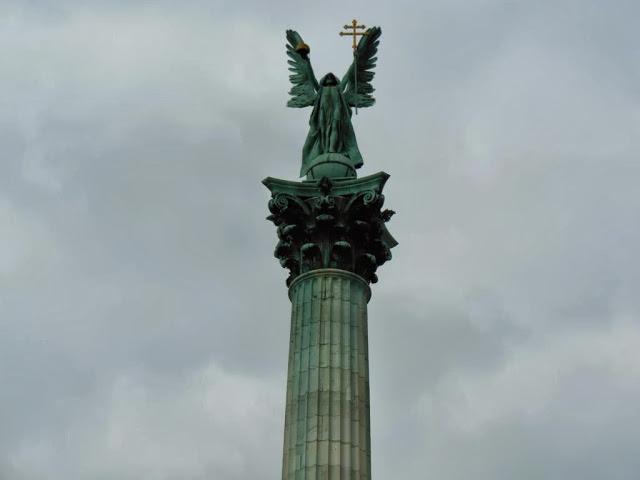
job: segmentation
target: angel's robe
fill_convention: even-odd
[[[314,164],[314,159],[320,155],[327,153],[337,153],[345,156],[354,169],[360,168],[363,164],[363,160],[359,150],[351,121],[352,112],[342,93],[340,84],[333,75],[328,73],[321,79],[309,122],[310,128],[303,149],[300,176],[304,176]],[[326,82],[330,75],[333,81]]]

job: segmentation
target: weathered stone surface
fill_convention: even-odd
[[[368,282],[375,283],[378,278],[375,270],[391,258],[391,249],[398,244],[388,231],[385,224],[395,212],[381,209],[384,203],[383,187],[389,176],[382,172],[362,178],[331,179],[324,177],[318,181],[294,182],[267,177],[263,182],[273,194],[268,206],[271,214],[268,218],[277,226],[278,242],[274,254],[282,266],[290,270],[287,286],[299,275],[316,269],[333,268],[354,272]]]
[[[282,480],[316,479],[333,480],[353,479],[370,480],[370,434],[367,317],[367,303],[370,297],[370,288],[360,276],[339,269],[318,269],[298,276],[291,284],[289,294],[292,304],[291,330],[287,384],[283,467]]]

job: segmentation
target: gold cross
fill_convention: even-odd
[[[346,32],[340,31],[339,34],[341,36],[352,36],[353,42],[352,46],[354,51],[355,51],[357,47],[356,40],[357,35],[368,35],[368,32],[358,32],[357,29],[366,29],[365,25],[358,25],[356,19],[352,19],[351,25],[344,25],[343,29],[352,30],[351,32]]]

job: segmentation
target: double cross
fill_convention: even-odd
[[[358,25],[356,19],[352,19],[351,25],[344,25],[343,29],[350,30],[346,32],[340,31],[339,34],[341,36],[352,36],[353,41],[352,46],[354,53],[357,47],[356,39],[358,35],[366,35],[369,33],[365,31],[360,32],[356,30],[360,29],[363,30],[366,28],[365,25]]]

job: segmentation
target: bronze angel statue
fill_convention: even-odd
[[[309,58],[310,49],[298,33],[292,30],[286,30],[289,69],[292,73],[289,78],[293,86],[289,92],[292,97],[286,106],[299,108],[313,106],[309,122],[309,131],[303,149],[300,176],[307,175],[308,180],[324,177],[356,177],[355,170],[363,165],[363,160],[359,150],[351,121],[352,107],[359,108],[372,106],[375,101],[372,95],[374,89],[371,84],[377,59],[376,55],[381,33],[380,26],[367,29],[354,51],[354,60],[341,81],[332,73],[328,73],[319,81],[315,78]]]

